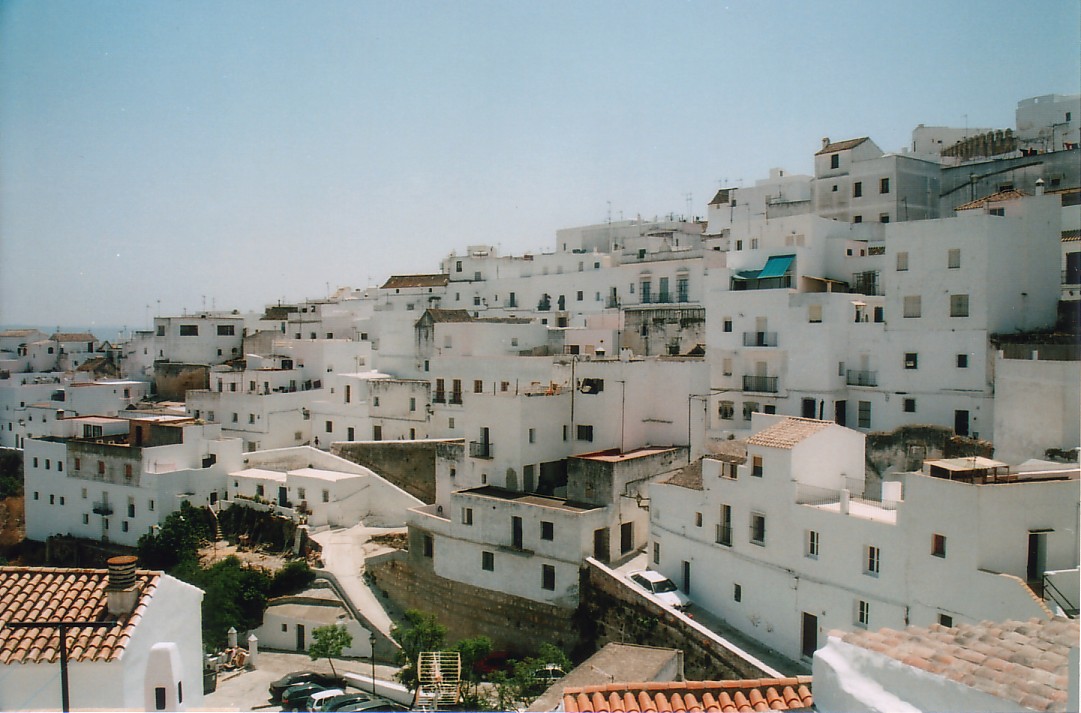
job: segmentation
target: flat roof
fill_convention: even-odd
[[[230,473],[230,477],[243,477],[247,478],[271,480],[282,482],[284,483],[286,479],[286,474],[282,472],[268,470],[257,468],[250,468]]]
[[[677,449],[671,446],[646,446],[628,451],[621,451],[618,449],[610,449],[575,455],[570,457],[581,459],[608,462],[617,462],[635,459],[672,451]]]
[[[298,476],[309,477],[329,481],[336,481],[366,476],[362,474],[328,470],[316,468],[307,467],[299,469],[289,470],[287,474]]]
[[[583,512],[598,509],[602,506],[579,503],[555,497],[509,490],[495,486],[488,485],[476,488],[459,491],[455,495],[471,495],[489,498],[503,501],[516,502],[568,511]]]
[[[967,471],[980,469],[997,468],[1007,468],[1009,464],[987,458],[978,456],[967,457],[929,460],[925,460],[923,464],[939,467],[946,470],[953,471]]]

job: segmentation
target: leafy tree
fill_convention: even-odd
[[[294,560],[287,563],[273,575],[268,596],[272,598],[289,594],[297,593],[309,587],[315,578],[315,574],[305,560]]]
[[[480,699],[478,688],[482,677],[475,669],[475,664],[492,652],[492,642],[487,636],[477,636],[477,637],[461,640],[454,645],[453,650],[459,652],[461,658],[462,678],[468,684],[468,688],[464,693],[464,704],[471,709],[479,707]]]
[[[171,513],[157,531],[141,536],[137,546],[138,555],[143,565],[151,569],[171,570],[184,562],[197,562],[199,547],[213,536],[213,530],[207,521],[206,514],[185,501],[179,511]]]
[[[510,673],[499,671],[492,674],[490,678],[495,687],[498,709],[503,710],[517,709],[525,707],[538,695],[543,691],[539,687],[535,673],[549,664],[553,664],[565,672],[571,669],[571,662],[564,652],[550,643],[542,643],[536,656],[514,661]]]
[[[0,449],[0,499],[15,496],[21,496],[24,492],[23,463],[23,454],[17,449]]]
[[[312,632],[313,640],[309,648],[309,656],[313,661],[319,658],[327,658],[332,670],[333,676],[337,676],[333,663],[333,658],[341,656],[344,650],[352,644],[352,635],[343,626],[333,625],[328,625],[316,628]]]
[[[213,650],[226,645],[229,627],[235,627],[239,631],[255,628],[261,623],[271,579],[264,570],[246,567],[235,555],[224,559],[205,569],[201,568],[195,560],[185,560],[172,572],[177,578],[199,587],[205,591],[202,606],[204,644]]]
[[[404,613],[404,624],[394,626],[391,630],[391,635],[402,649],[398,652],[398,662],[401,666],[397,676],[399,681],[409,689],[416,689],[419,683],[417,664],[420,652],[445,649],[447,628],[439,623],[434,615],[412,609]]]

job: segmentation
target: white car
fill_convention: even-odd
[[[343,690],[339,688],[332,688],[312,694],[309,699],[306,710],[312,712],[319,711],[322,703],[336,696],[345,694]]]
[[[691,600],[668,578],[657,572],[649,570],[639,570],[629,574],[628,579],[632,584],[657,598],[661,603],[681,611],[685,611],[691,607]]]

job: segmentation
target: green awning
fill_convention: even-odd
[[[759,279],[779,277],[784,276],[791,267],[792,263],[795,259],[795,255],[785,255],[781,256],[773,256],[769,257],[765,266],[758,275]]]

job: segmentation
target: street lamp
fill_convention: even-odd
[[[375,652],[375,647],[377,640],[376,634],[373,630],[368,638],[371,646],[371,650],[370,654],[372,671],[372,690],[373,696],[376,692],[376,685],[375,660],[374,656]]]

